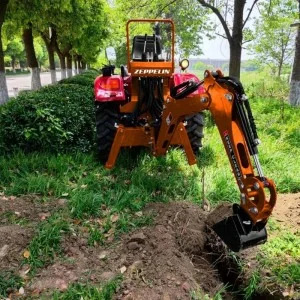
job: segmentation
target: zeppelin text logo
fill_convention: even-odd
[[[134,72],[134,74],[138,75],[147,74],[153,74],[166,75],[170,74],[171,70],[169,69],[136,69]]]

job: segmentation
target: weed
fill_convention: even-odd
[[[223,298],[223,294],[226,293],[226,285],[222,285],[219,289],[212,297],[208,294],[203,291],[203,290],[199,288],[198,290],[194,291],[192,291],[191,296],[190,298],[193,300],[222,300]]]
[[[110,300],[123,279],[119,276],[99,287],[86,283],[75,283],[70,286],[65,292],[54,292],[52,299],[57,300],[94,300]]]
[[[6,298],[13,292],[17,291],[23,284],[23,282],[22,278],[12,272],[6,271],[1,271],[0,274],[0,296]]]
[[[257,270],[253,272],[249,280],[247,285],[244,289],[243,292],[243,296],[245,300],[252,299],[253,295],[259,290],[259,285],[261,281],[261,276],[258,270]]]
[[[269,273],[268,278],[263,279],[266,280],[272,278],[272,281],[277,283],[284,288],[288,287],[289,285],[298,284],[300,283],[300,270],[299,266],[300,248],[300,240],[297,235],[286,230],[279,230],[276,236],[270,239],[269,242],[263,245],[257,257],[259,264],[262,268],[268,268]]]
[[[104,236],[102,232],[99,229],[92,226],[90,226],[89,231],[88,245],[93,246],[100,243],[101,244],[105,243],[104,242]]]
[[[23,218],[17,215],[15,214],[17,213],[10,211],[8,211],[1,214],[0,215],[0,225],[3,224],[7,225],[8,224],[16,224],[22,226],[27,225],[29,222],[30,221],[25,218]]]
[[[65,216],[57,213],[46,220],[42,222],[39,226],[36,236],[33,238],[28,247],[29,257],[25,259],[25,263],[28,263],[31,267],[31,272],[33,272],[38,268],[43,266],[48,263],[52,262],[55,256],[60,253],[60,242],[62,233],[69,231],[69,226]]]

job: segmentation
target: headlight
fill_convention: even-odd
[[[189,60],[188,59],[184,59],[182,60],[181,60],[179,64],[181,68],[183,71],[188,68],[189,64]]]

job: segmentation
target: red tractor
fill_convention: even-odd
[[[99,155],[102,161],[106,162],[106,168],[113,168],[121,148],[125,147],[142,146],[149,147],[154,156],[165,155],[170,145],[179,145],[184,148],[189,165],[196,164],[195,154],[201,145],[204,124],[203,111],[209,110],[216,123],[227,154],[241,194],[241,203],[233,205],[233,215],[214,225],[213,229],[230,248],[235,251],[254,245],[265,242],[267,238],[265,225],[271,213],[276,201],[276,191],[273,181],[264,176],[258,157],[257,146],[259,142],[250,106],[242,85],[238,80],[232,77],[225,77],[221,71],[214,72],[206,71],[204,75],[204,80],[200,80],[193,74],[186,72],[188,65],[188,60],[182,60],[180,64],[181,70],[175,73],[175,36],[174,25],[171,20],[131,20],[127,22],[127,53],[128,69],[121,65],[121,75],[114,75],[114,65],[108,65],[102,69],[102,75],[96,78],[94,87],[96,108],[96,123]],[[139,28],[144,31],[143,34],[134,34]],[[258,175],[254,175],[253,161],[256,167]],[[269,197],[266,196],[265,190],[268,190]]]

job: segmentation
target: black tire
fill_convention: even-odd
[[[201,112],[196,114],[187,116],[185,120],[187,123],[186,128],[193,151],[196,156],[199,152],[199,148],[203,147],[202,146],[202,142],[204,125],[204,113]]]
[[[95,113],[96,117],[96,128],[97,140],[98,156],[101,162],[104,163],[107,161],[112,145],[117,130],[117,126],[119,122],[119,111],[117,103],[101,103],[96,105]]]

